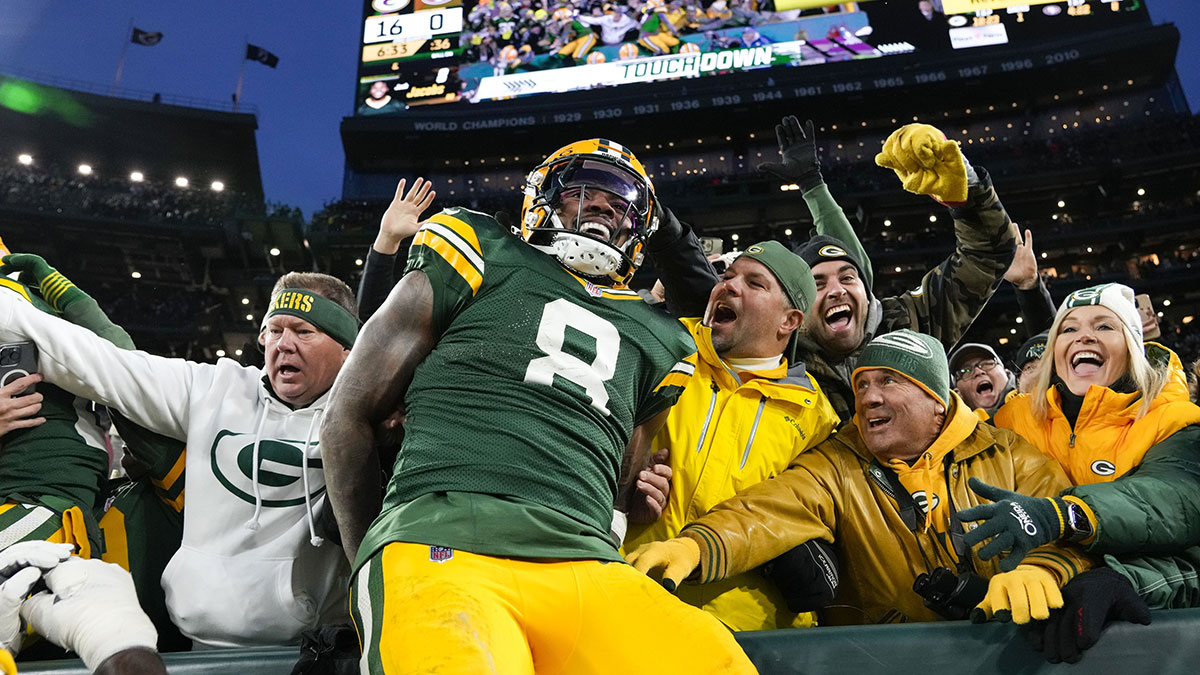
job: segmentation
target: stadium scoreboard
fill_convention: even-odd
[[[403,115],[406,110],[436,104],[451,120],[476,103],[497,101],[517,119],[541,119],[544,112],[564,122],[657,112],[635,109],[651,107],[666,112],[898,87],[1044,66],[1043,47],[1071,36],[1149,20],[1142,0],[942,0],[941,13],[921,3],[851,2],[813,10],[825,0],[776,0],[775,9],[747,22],[745,16],[722,19],[721,4],[702,0],[693,16],[659,0],[630,0],[612,5],[634,26],[617,43],[608,43],[586,26],[590,5],[551,0],[537,7],[517,0],[383,0],[364,0],[355,110],[356,116]],[[614,87],[659,82],[664,94],[680,88],[676,83],[691,81],[695,91],[720,89],[709,81],[730,73],[784,69],[803,74],[784,77],[789,86],[724,92],[623,105]],[[866,67],[862,77],[844,77],[847,66],[827,70],[822,64],[876,60],[913,52],[932,57],[979,53],[977,65],[874,77]],[[552,112],[554,94],[595,90],[596,105],[579,107],[580,112]],[[1028,48],[1028,58],[995,60],[983,48],[1002,45]],[[579,48],[575,38],[594,36],[591,47]],[[528,97],[539,97],[537,106],[518,103]],[[435,108],[418,116],[428,121]]]

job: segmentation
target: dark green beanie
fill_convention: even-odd
[[[947,360],[942,344],[931,336],[906,329],[902,329],[875,337],[864,349],[852,374],[853,383],[861,371],[877,369],[889,369],[899,373],[920,386],[946,406],[950,398],[949,371]]]
[[[809,264],[778,241],[768,240],[747,247],[740,257],[748,257],[761,263],[771,270],[794,308],[807,313],[816,295],[816,286]]]

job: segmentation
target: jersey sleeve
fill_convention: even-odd
[[[644,423],[674,404],[694,373],[697,361],[697,354],[693,353],[682,360],[678,361],[662,379],[655,386],[639,407],[634,420],[635,426]]]
[[[417,270],[423,272],[429,279],[434,295],[433,319],[439,333],[444,331],[451,321],[477,294],[483,282],[485,267],[482,248],[475,226],[456,215],[457,209],[450,209],[437,214],[424,223],[414,237],[404,274]]]

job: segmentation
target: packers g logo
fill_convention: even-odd
[[[1105,460],[1097,460],[1091,464],[1090,468],[1094,474],[1102,476],[1110,476],[1115,474],[1116,468],[1114,464]]]
[[[897,332],[893,332],[875,338],[872,342],[895,348],[915,355],[925,359],[931,358],[933,354],[926,344],[920,340],[912,336]]]
[[[746,254],[758,254],[763,253],[764,249],[758,245],[754,245],[746,249]]]
[[[1108,283],[1091,288],[1087,288],[1076,291],[1069,295],[1066,301],[1066,307],[1072,308],[1074,307],[1099,304],[1104,291],[1114,284]]]
[[[940,503],[940,499],[936,493],[932,493],[932,504],[925,491],[921,490],[912,494],[914,502],[924,512],[928,514],[937,509]]]
[[[847,252],[841,247],[833,245],[826,245],[819,249],[818,254],[823,257],[837,258],[838,257],[844,257],[848,256]]]
[[[277,440],[261,440],[258,449],[258,490],[264,507],[285,507],[299,505],[319,496],[325,489],[321,459],[310,457],[308,464],[310,493],[306,495],[303,489],[303,457],[299,442],[285,442]],[[254,438],[252,434],[239,434],[223,429],[215,438],[211,451],[211,468],[218,481],[232,494],[250,504],[255,504],[254,465]],[[316,445],[317,441],[311,441],[310,446]]]
[[[409,5],[411,0],[372,0],[372,7],[377,13],[384,14],[400,11]]]

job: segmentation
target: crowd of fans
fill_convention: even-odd
[[[587,58],[596,46],[626,44],[630,55],[672,53],[693,46],[705,51],[746,46],[758,46],[769,43],[753,27],[763,24],[794,20],[803,13],[825,13],[843,11],[837,5],[809,10],[776,11],[762,7],[754,0],[624,0],[513,0],[509,2],[486,0],[477,4],[467,16],[461,42],[469,60],[510,67],[528,64],[539,56],[553,56],[559,61],[541,61],[540,67],[568,66],[596,60]],[[699,42],[682,41],[686,35],[703,35]],[[732,35],[716,33],[726,28],[743,28]]]
[[[906,176],[918,171],[895,134],[924,134],[922,143],[947,144],[931,126],[906,126],[888,138],[878,161],[894,171],[862,171],[863,163],[821,162],[812,130],[784,120],[778,143],[784,162],[766,169],[769,181],[795,184],[810,209],[816,236],[766,239],[729,258],[720,279],[707,264],[692,231],[664,210],[657,239],[645,242],[670,302],[649,292],[638,330],[663,319],[659,311],[688,318],[689,350],[664,346],[664,373],[699,344],[701,355],[677,364],[680,399],[656,437],[664,448],[697,450],[644,457],[623,515],[588,537],[625,539],[623,554],[680,596],[738,631],[812,625],[1006,616],[1019,623],[1047,620],[1046,635],[1078,636],[1043,645],[1051,660],[1077,660],[1107,620],[1149,621],[1148,610],[1188,605],[1196,594],[1169,565],[1186,568],[1193,542],[1183,526],[1147,533],[1120,526],[1128,514],[1151,508],[1130,498],[1141,487],[1132,469],[1193,450],[1200,409],[1177,387],[1200,355],[1200,336],[1165,316],[1154,340],[1127,284],[1193,269],[1200,242],[1150,254],[1110,242],[1094,258],[1040,269],[1035,252],[999,204],[993,166],[1037,165],[1045,174],[1136,154],[1194,149],[1199,140],[1196,117],[941,154],[932,184],[910,188]],[[133,462],[123,482],[68,497],[30,486],[8,492],[28,509],[45,509],[61,540],[101,556],[100,528],[115,542],[138,527],[174,532],[174,548],[156,556],[131,550],[110,557],[132,569],[132,581],[110,567],[79,569],[97,583],[60,582],[75,564],[56,548],[0,559],[0,584],[27,567],[48,577],[42,600],[20,607],[42,634],[80,653],[90,668],[128,658],[143,665],[166,639],[205,647],[294,644],[304,630],[345,619],[347,556],[401,553],[366,527],[381,510],[407,507],[395,485],[386,503],[352,468],[379,462],[373,440],[394,445],[397,432],[414,437],[409,453],[438,433],[414,419],[411,427],[386,377],[438,392],[438,377],[412,377],[439,339],[468,338],[453,331],[483,282],[484,259],[516,240],[503,217],[444,215],[422,228],[430,186],[421,180],[387,206],[362,201],[331,202],[309,224],[310,234],[373,233],[383,213],[376,245],[363,252],[366,271],[357,300],[343,282],[320,273],[284,274],[258,333],[266,361],[260,367],[154,360],[131,350],[128,331],[171,325],[176,339],[219,332],[228,309],[211,287],[152,289],[111,283],[81,290],[37,256],[12,256],[5,262],[23,273],[20,292],[41,295],[37,306],[1,288],[4,341],[31,339],[43,347],[46,408],[75,409],[74,394],[113,408]],[[225,225],[241,208],[241,197],[73,176],[24,166],[3,167],[1,209],[60,209],[63,214],[155,224]],[[907,188],[945,203],[956,228],[901,229],[859,240],[833,193],[893,189],[898,175]],[[1046,329],[1037,357],[999,345],[958,345],[1003,278],[1017,288],[1027,333]],[[867,248],[884,254],[945,244],[951,230],[958,250],[914,289],[876,275]],[[1195,214],[1196,195],[1138,201],[1130,211],[1088,224],[1088,233],[1120,236],[1144,223],[1185,218]],[[0,389],[0,484],[6,479],[3,462],[31,457],[45,440],[22,426],[34,413],[4,404],[21,399],[8,385]],[[705,643],[690,654],[655,654],[670,665],[737,651],[724,627],[698,613],[675,616],[666,631],[687,631]],[[352,599],[357,629],[388,616],[376,603],[397,592],[389,575],[358,579]],[[438,649],[440,655],[471,658],[456,646],[419,644],[427,627],[460,610],[454,597],[407,625],[415,639],[396,659]],[[453,529],[407,535],[422,543],[417,558],[438,566],[469,550]],[[1079,404],[1109,405],[1137,433],[1118,449],[1107,432],[1079,416]],[[73,624],[98,608],[136,614],[128,640]],[[409,284],[392,294],[400,241],[414,236],[411,264],[438,293]],[[1178,491],[1168,503],[1200,511],[1194,486],[1179,476],[1154,489]],[[587,190],[555,195],[556,219],[584,212]],[[168,526],[130,519],[138,485]],[[83,431],[62,463],[84,475],[92,447]],[[706,461],[738,463],[725,485],[700,484]],[[592,279],[587,292],[603,298],[610,281],[571,266],[576,257],[547,246],[566,267]],[[444,513],[502,514],[511,505],[437,503]],[[751,432],[711,412],[758,405]],[[535,268],[542,255],[520,244],[501,269]],[[1040,233],[1069,239],[1075,223],[1031,218]],[[513,206],[497,192],[466,204],[489,215]],[[390,647],[368,629],[361,633],[366,662]],[[947,600],[932,577],[943,574],[971,589]],[[250,207],[273,218],[296,221],[300,214],[284,204]],[[502,545],[505,534],[480,547],[482,556],[523,557]],[[252,565],[235,556],[258,547],[281,547]],[[643,580],[607,581],[610,592],[644,591]],[[964,545],[948,527],[981,520]],[[950,475],[971,488],[960,512]],[[0,624],[1,646],[16,650],[22,641]],[[426,351],[416,356],[394,354],[397,339]],[[501,416],[470,432],[517,427]],[[1070,446],[1049,420],[1069,418]],[[505,321],[533,314],[515,300]],[[764,321],[770,330],[740,332],[732,326]],[[725,663],[723,673],[745,670],[744,655]],[[279,598],[262,581],[294,584]],[[786,360],[800,353],[805,369],[789,373]],[[566,548],[538,549],[535,566]],[[1015,376],[1036,360],[1028,388]],[[229,620],[230,606],[263,601]],[[616,197],[601,187],[597,214]],[[1090,351],[1066,351],[1069,340],[1084,340]],[[551,372],[548,386],[582,369]],[[680,183],[662,180],[659,195],[671,195]],[[880,517],[895,537],[873,535]],[[538,335],[539,354],[560,349]],[[783,408],[762,417],[769,396]],[[71,416],[97,427],[108,418]]]
[[[134,181],[127,177],[119,178],[85,175],[76,170],[58,166],[25,165],[6,159],[0,161],[0,206],[88,218],[102,218],[150,223],[172,226],[221,226],[237,213],[253,212],[255,201],[240,193],[230,190],[214,191],[207,186],[190,188],[151,180]]]

